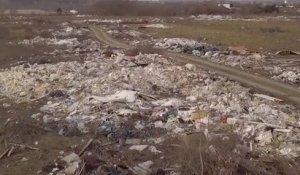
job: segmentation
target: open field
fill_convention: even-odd
[[[291,50],[300,51],[300,21],[234,21],[228,20],[201,21],[183,20],[178,20],[173,23],[168,24],[169,28],[165,29],[145,29],[146,32],[158,37],[179,37],[203,40],[209,43],[226,48],[230,46],[243,46],[251,50],[261,52],[275,52],[281,50]]]

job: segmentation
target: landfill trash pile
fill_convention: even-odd
[[[137,31],[131,30],[120,31],[118,30],[108,30],[107,33],[111,34],[111,35],[116,37],[118,38],[123,37],[121,38],[125,38],[129,40],[131,37],[131,39],[133,38],[137,38],[141,36],[142,34],[143,36],[143,34]]]
[[[224,54],[220,53],[221,54],[207,54],[204,56],[214,62],[221,63],[226,65],[231,66],[244,70],[250,69],[251,70],[258,70],[258,71],[262,70],[268,74],[273,79],[295,85],[299,85],[300,81],[300,71],[299,66],[295,65],[292,65],[286,66],[283,64],[272,64],[272,61],[269,61],[265,55],[256,53],[246,54],[248,55],[242,55]]]
[[[46,38],[39,36],[37,36],[31,39],[26,39],[22,41],[20,41],[16,43],[11,43],[9,44],[29,45],[36,45],[40,44],[47,45],[64,45],[68,47],[69,48],[76,47],[80,45],[78,38],[79,37],[83,35],[88,33],[88,30],[83,28],[76,28],[69,26],[70,24],[66,22],[64,23],[62,23],[59,30],[54,31],[51,29],[46,30],[48,31],[40,31],[40,33],[45,32],[50,32],[50,35],[54,37],[52,38]]]
[[[68,23],[64,23],[62,24],[63,28],[59,31],[57,31],[52,34],[55,36],[69,36],[74,35],[79,36],[84,34],[84,33],[82,29],[78,29],[68,26]]]
[[[14,67],[0,72],[0,91],[2,96],[21,102],[47,97],[48,101],[41,109],[41,118],[36,117],[37,120],[42,120],[45,125],[49,125],[51,131],[68,137],[78,133],[96,132],[91,128],[87,127],[92,123],[99,123],[96,133],[107,135],[109,140],[123,140],[128,143],[132,142],[130,134],[123,136],[121,129],[124,124],[134,122],[133,133],[142,133],[152,127],[165,130],[167,135],[160,135],[159,138],[154,138],[158,144],[168,135],[190,132],[201,131],[208,125],[225,125],[232,126],[235,132],[241,135],[246,144],[251,144],[254,149],[261,149],[265,151],[272,151],[293,158],[299,156],[299,145],[293,141],[299,139],[299,129],[286,124],[291,121],[293,125],[300,125],[299,112],[293,107],[289,105],[282,105],[276,101],[252,94],[248,89],[241,86],[237,83],[204,71],[196,70],[195,66],[190,64],[183,66],[178,66],[166,59],[158,55],[139,55],[131,58],[119,53],[110,58],[95,53],[86,58],[85,63],[71,62],[63,62],[52,65],[51,64],[23,66]],[[142,151],[149,146],[135,146],[128,149]],[[70,171],[79,167],[71,163],[68,168],[62,171]],[[69,123],[67,128],[60,128],[58,122]],[[280,137],[279,145],[274,149],[271,145]],[[131,116],[144,116],[138,120],[132,121]],[[134,145],[141,143],[137,140]],[[149,141],[143,144],[150,145]]]
[[[55,45],[66,45],[68,47],[74,47],[79,45],[80,44],[77,38],[60,39],[54,38],[43,38],[39,36],[36,37],[32,39],[26,39],[17,43],[17,44],[22,45],[31,45],[38,44]]]
[[[295,84],[299,84],[300,82],[300,73],[299,68],[297,72],[293,71],[282,71],[279,75],[271,77],[274,79],[283,81],[287,82],[291,82]]]
[[[196,56],[201,56],[206,58],[214,62],[215,62],[236,67],[246,66],[260,65],[257,63],[260,63],[264,61],[264,56],[259,54],[250,54],[246,55],[232,54],[230,52],[226,51],[222,51],[213,46],[203,42],[199,42],[194,40],[181,38],[166,38],[164,39],[156,42],[155,46],[161,48],[169,49],[169,50],[177,52],[182,53],[192,54]]]
[[[110,23],[114,24],[118,24],[122,22],[124,20],[118,19],[86,19],[88,20],[78,21],[79,22],[90,23],[97,24]]]
[[[218,49],[206,43],[200,42],[194,40],[181,38],[166,38],[156,42],[155,47],[167,49],[177,52],[179,52],[196,55],[196,56],[200,56],[204,55],[208,52],[218,51],[216,50]]]
[[[260,17],[254,16],[256,17],[250,17],[242,18],[234,16],[226,15],[196,15],[198,16],[193,15],[188,18],[198,21],[235,21],[277,21],[275,20],[285,21],[298,20],[299,18],[299,16],[266,16]]]
[[[211,60],[211,61],[239,68],[243,69],[249,67],[250,67],[253,69],[261,68],[261,64],[265,62],[265,56],[255,53],[256,54],[240,55],[236,55],[228,53],[225,54],[221,53],[212,54],[210,52],[203,56],[205,57]]]
[[[300,81],[300,71],[299,66],[288,66],[272,65],[266,58],[268,57],[263,54],[247,52],[242,54],[236,53],[232,51],[226,51],[219,50],[215,47],[205,43],[189,39],[179,38],[166,38],[162,40],[156,40],[155,47],[163,48],[180,53],[185,53],[190,54],[208,59],[213,62],[219,63],[238,68],[244,70],[256,70],[260,71],[262,70],[269,74],[272,79],[279,80],[288,83],[298,85]]]
[[[81,56],[82,60],[65,62],[38,64],[26,64],[0,70],[0,96],[6,98],[12,103],[28,103],[44,99],[38,112],[31,115],[32,119],[40,124],[42,128],[48,132],[67,137],[78,136],[82,135],[95,137],[98,141],[90,140],[81,140],[85,144],[79,152],[72,147],[65,152],[61,151],[54,164],[44,172],[53,175],[74,174],[85,169],[90,169],[86,174],[124,174],[149,175],[160,170],[155,170],[168,155],[164,144],[167,139],[195,133],[203,132],[208,139],[219,136],[224,140],[228,139],[225,130],[234,131],[242,140],[242,145],[252,152],[258,151],[259,155],[278,154],[293,159],[299,158],[300,150],[299,140],[300,134],[300,112],[296,107],[284,103],[279,99],[262,94],[257,94],[252,90],[217,74],[199,69],[194,64],[179,65],[169,58],[164,57],[158,54],[139,54],[135,56],[127,56],[124,50],[111,48],[111,54],[105,54],[105,47],[93,39],[78,39],[72,35],[81,35],[85,31],[63,24],[61,29],[52,32],[59,38],[50,38],[36,37],[30,40],[19,41],[19,44],[31,45],[40,44],[50,45],[56,48],[51,55],[67,53],[71,56],[76,57]],[[211,53],[220,54],[216,48],[207,44],[183,39],[164,39],[157,46],[175,51],[207,56]],[[151,155],[151,160],[139,154],[138,158],[127,156],[131,152]],[[180,165],[176,165],[169,174],[179,174]],[[136,32],[128,32],[134,37],[139,37]],[[89,146],[94,144],[91,151],[86,151]],[[241,59],[239,64],[247,64]],[[24,157],[21,161],[31,161]],[[67,45],[67,48],[61,48],[60,45]],[[4,108],[11,104],[3,104]],[[238,59],[234,57],[229,60]]]
[[[193,15],[189,17],[195,20],[231,20],[232,18],[231,16],[217,15],[196,15],[198,16]]]
[[[175,134],[199,130],[209,123],[232,125],[237,133],[241,134],[243,138],[248,139],[256,148],[268,147],[279,135],[282,139],[282,143],[275,149],[280,153],[293,157],[297,156],[299,152],[297,144],[287,140],[299,138],[299,129],[287,125],[291,116],[294,116],[293,125],[299,125],[299,112],[293,107],[289,105],[282,105],[276,101],[254,96],[249,89],[227,79],[198,69],[190,63],[184,66],[178,66],[168,59],[156,54],[141,54],[133,57],[125,56],[120,50],[114,50],[112,57],[106,57],[99,52],[90,51],[83,63],[75,62],[62,62],[55,64],[37,64],[26,66],[19,66],[0,71],[0,89],[1,95],[18,102],[24,102],[47,97],[49,101],[39,110],[46,115],[42,118],[46,124],[52,121],[65,121],[76,124],[80,133],[92,132],[86,126],[91,122],[101,123],[100,132],[108,132],[119,129],[123,123],[130,121],[130,116],[135,115],[146,116],[140,121],[136,121],[136,130],[142,130],[151,124],[156,128],[162,128],[170,133]],[[56,132],[66,134],[61,129]],[[268,128],[273,128],[272,134]],[[191,124],[182,124],[181,122]]]

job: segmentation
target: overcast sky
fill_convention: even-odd
[[[86,2],[91,2],[102,1],[100,0],[0,0],[1,3],[5,2],[7,3],[12,2],[16,3],[15,2],[19,3],[18,2],[24,3],[22,4],[29,2],[48,2],[48,3],[52,1],[53,2],[79,2],[81,3],[85,1]],[[284,0],[139,0],[142,1],[215,1],[232,2],[236,1],[245,2],[284,2]],[[300,2],[300,0],[288,0],[288,2]]]

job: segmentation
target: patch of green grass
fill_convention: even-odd
[[[275,51],[287,49],[293,50],[300,51],[300,22],[294,21],[199,21],[197,22],[192,21],[188,22],[177,22],[170,24],[170,28],[166,29],[145,29],[147,32],[159,37],[180,37],[196,39],[205,39],[209,43],[222,46],[222,47],[235,46],[244,46],[250,50],[259,51]]]

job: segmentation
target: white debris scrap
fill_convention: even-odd
[[[132,146],[128,149],[133,150],[140,151],[140,152],[144,150],[149,146],[147,145],[134,145]]]
[[[157,150],[155,146],[150,146],[148,149],[152,152],[156,154],[161,153],[163,152],[158,150]]]
[[[41,43],[45,41],[45,38],[39,37],[41,36],[36,36],[36,37],[30,40],[28,39],[22,40],[24,41],[20,41],[16,44],[23,45],[30,45],[37,44]]]
[[[261,131],[255,139],[256,140],[259,142],[259,145],[263,146],[272,142],[272,140],[273,136],[271,131],[262,131],[262,133]]]
[[[47,41],[48,44],[53,45],[63,45],[74,46],[79,45],[79,40],[78,42],[77,38],[63,39],[59,39],[53,38],[55,39],[51,39]]]
[[[283,101],[283,100],[276,98],[266,95],[262,94],[254,94],[254,96],[262,98],[273,101]]]
[[[169,28],[169,27],[163,24],[147,24],[149,25],[145,25],[144,27],[149,28],[160,28],[164,29]]]
[[[72,153],[68,155],[63,158],[62,160],[69,164],[74,163],[72,162],[76,162],[80,163],[81,161],[80,157],[76,154],[74,153]]]
[[[90,96],[89,99],[95,99],[97,101],[105,103],[112,102],[128,102],[130,103],[135,102],[136,98],[136,96],[137,92],[133,91],[125,90],[121,91],[119,91],[112,95],[106,96],[104,97]]]
[[[78,11],[73,9],[73,10],[68,11],[71,12],[69,13],[76,15],[74,14],[78,14]]]
[[[120,19],[87,19],[89,20],[84,20],[84,22],[88,22],[99,23],[120,23],[123,21]]]
[[[152,104],[159,106],[164,106],[166,107],[171,106],[178,107],[182,105],[182,101],[178,99],[172,98],[170,99],[166,99],[152,102]]]
[[[151,161],[148,161],[141,163],[131,169],[132,172],[137,175],[150,175],[152,173],[152,169],[151,168],[154,164],[155,163]]]

